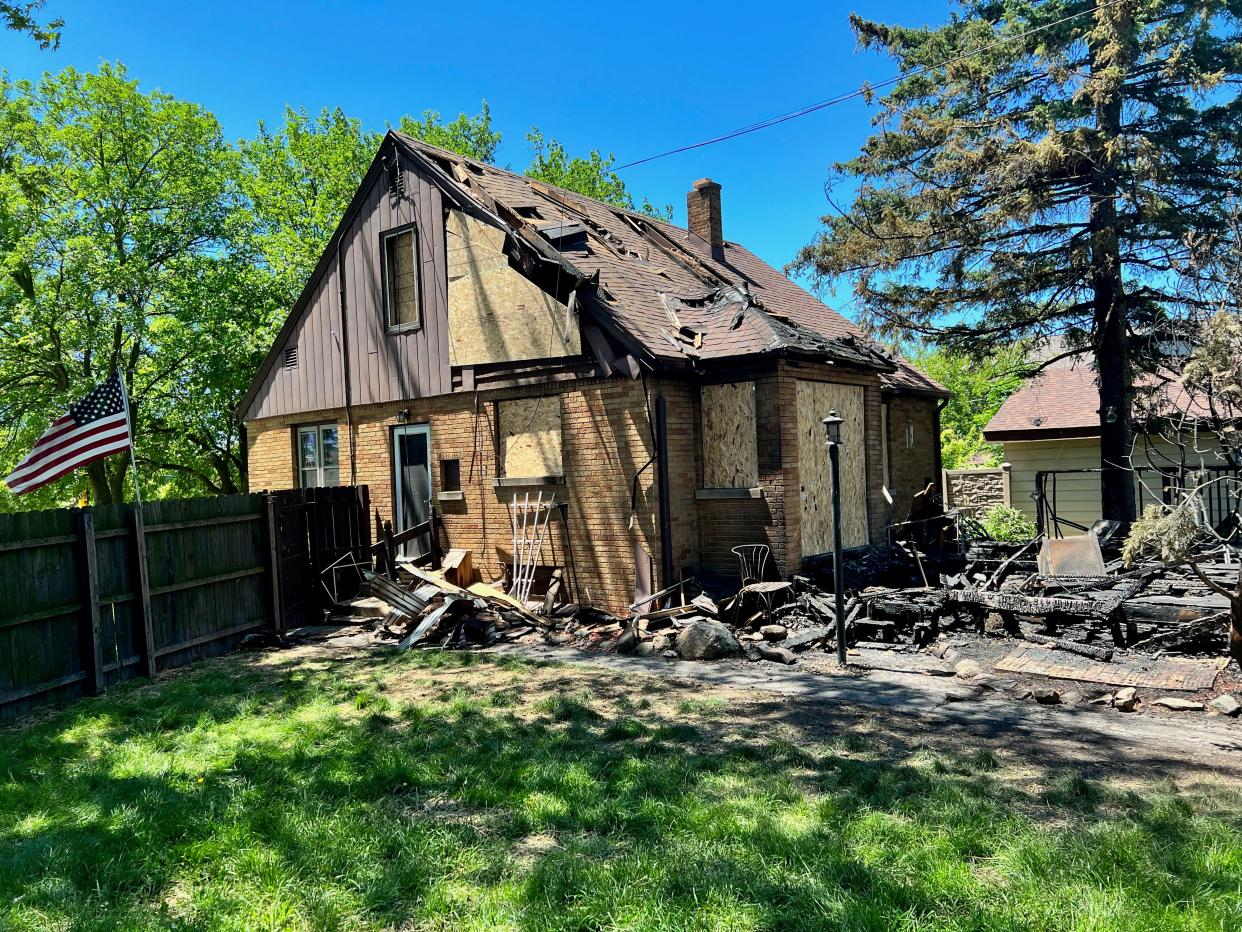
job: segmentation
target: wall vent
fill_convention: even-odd
[[[298,350],[296,346],[291,346],[284,349],[284,361],[283,365],[284,369],[289,370],[294,369],[298,367]]]

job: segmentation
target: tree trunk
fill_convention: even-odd
[[[91,491],[91,501],[93,505],[105,505],[112,504],[118,501],[114,496],[106,461],[96,460],[86,465],[86,472]]]
[[[1100,10],[1096,16],[1109,21],[1111,36],[1094,43],[1091,53],[1092,76],[1097,81],[1095,113],[1096,133],[1090,181],[1091,279],[1094,307],[1094,351],[1099,385],[1100,407],[1101,504],[1103,518],[1128,524],[1135,518],[1135,491],[1131,460],[1131,378],[1127,332],[1127,308],[1122,272],[1116,201],[1118,185],[1111,152],[1122,132],[1122,90],[1124,79],[1105,72],[1123,65],[1115,48],[1129,48],[1132,38],[1118,34],[1133,29],[1133,19],[1123,10]],[[1110,44],[1116,43],[1105,62],[1097,49]]]

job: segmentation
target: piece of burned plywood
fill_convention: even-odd
[[[797,379],[796,402],[801,508],[801,541],[803,557],[831,551],[833,538],[832,491],[831,474],[823,420],[834,409],[845,422],[841,425],[842,443],[840,457],[842,515],[842,543],[845,548],[864,546],[869,542],[865,458],[866,442],[864,415],[864,393],[862,387]]]
[[[525,478],[563,476],[562,441],[562,405],[560,395],[533,398],[516,399],[500,402],[498,406],[498,433],[503,470],[506,477]]]
[[[704,488],[750,488],[758,485],[758,468],[755,387],[754,381],[703,386],[701,396],[704,462]]]
[[[450,210],[446,221],[449,343],[450,364],[457,366],[573,356],[582,353],[577,320],[567,321],[568,309],[512,267],[503,251],[506,233],[455,210]]]

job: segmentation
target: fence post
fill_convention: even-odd
[[[284,622],[281,598],[280,557],[275,496],[269,492],[264,495],[269,553],[273,631],[278,634],[283,634]]]
[[[143,657],[146,674],[149,678],[155,678],[157,671],[157,658],[152,617],[143,505],[136,501],[132,513],[132,525],[133,529],[139,601],[143,631],[144,646]]]
[[[81,511],[79,517],[79,542],[82,558],[82,589],[87,617],[85,627],[87,649],[84,661],[88,676],[87,683],[89,694],[98,695],[104,691],[106,684],[103,668],[98,576],[94,518],[93,511],[88,508]]]
[[[1003,462],[1000,467],[1002,474],[1003,502],[1005,506],[1012,506],[1012,492],[1011,487],[1012,473],[1011,475],[1012,465],[1008,462]]]

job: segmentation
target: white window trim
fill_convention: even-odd
[[[339,438],[338,424],[333,423],[299,426],[296,433],[295,454],[295,466],[299,488],[328,487],[324,480],[323,430],[330,429],[337,432],[338,447],[337,480],[331,486],[340,485]],[[312,485],[308,485],[304,478],[309,469],[302,464],[303,436],[312,434],[316,440],[316,482]]]

